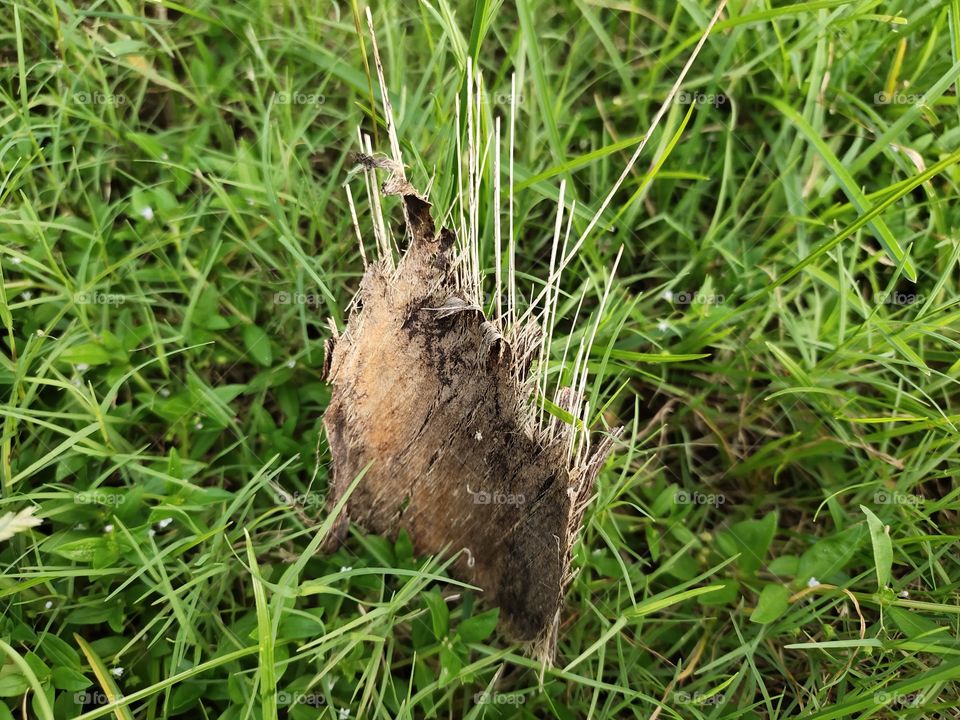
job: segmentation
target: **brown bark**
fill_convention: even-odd
[[[451,230],[435,231],[429,204],[404,181],[391,189],[403,198],[409,245],[395,269],[388,257],[368,266],[344,334],[327,343],[332,400],[323,419],[333,457],[330,508],[364,467],[370,466],[338,520],[337,535],[342,538],[348,518],[374,533],[392,536],[403,527],[409,534],[419,555],[463,551],[453,568],[454,574],[481,587],[490,606],[499,606],[507,634],[515,640],[536,641],[550,652],[568,571],[569,555],[596,474],[611,445],[610,439],[598,445],[581,466],[571,467],[565,433],[551,436],[530,424],[530,384],[525,379],[537,330],[528,329],[506,341],[499,327],[457,293],[456,242]]]

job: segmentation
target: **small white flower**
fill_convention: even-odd
[[[286,367],[293,369],[296,365],[296,361],[293,359],[291,359],[286,362]]]
[[[341,566],[340,571],[341,572],[347,572],[352,571],[352,567],[350,566]]]
[[[123,675],[125,671],[123,667],[116,667],[109,670],[114,677],[119,678]]]
[[[662,321],[658,322],[657,327],[661,332],[666,332],[669,328],[669,324],[665,321]]]
[[[75,370],[80,373],[83,373],[90,368],[89,364],[85,363],[80,363],[76,365],[75,366]]]
[[[169,397],[170,393],[169,389],[165,388],[161,388],[159,392],[161,396],[165,398]]]
[[[24,291],[21,295],[22,298],[27,301],[31,299],[33,295],[31,291],[27,290],[28,291]]]
[[[202,422],[198,420],[195,424],[195,428],[198,430],[200,430],[204,427]]]
[[[173,518],[165,518],[160,520],[157,524],[160,529],[163,529],[169,526],[173,522]]]
[[[672,302],[673,300],[673,293],[671,290],[667,290],[662,293],[662,298],[668,302]]]
[[[108,524],[104,526],[104,531],[105,533],[109,533],[113,531],[115,529],[114,528],[113,524]]]
[[[338,717],[342,720],[346,720],[350,717],[350,713],[349,709],[345,708],[341,708],[338,712]]]
[[[49,609],[53,608],[54,603],[50,600],[49,600],[45,602],[44,607],[44,608],[49,610]]]
[[[22,263],[22,259],[18,257],[13,257],[12,259],[12,263],[16,265],[18,265]]]
[[[909,593],[907,590],[903,590],[899,593],[899,597],[905,599],[910,597]]]
[[[154,212],[150,206],[145,206],[139,213],[142,217],[148,221],[152,221],[154,218]]]
[[[820,581],[814,577],[812,577],[808,580],[807,585],[807,587],[810,588],[816,587],[816,586],[820,585]]]
[[[37,329],[36,333],[38,337],[43,337],[44,335],[44,331],[41,329]]]
[[[483,437],[482,432],[478,430],[475,435],[475,439],[478,441],[482,441]]]

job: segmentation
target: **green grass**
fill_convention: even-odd
[[[542,718],[955,717],[960,683],[960,295],[960,105],[960,0],[732,0],[672,107],[562,283],[561,316],[570,318],[585,288],[584,311],[571,343],[583,343],[620,244],[625,251],[590,359],[595,429],[623,424],[627,432],[602,473],[576,555],[581,571],[568,594],[555,665],[543,668],[497,636],[493,614],[474,591],[447,577],[444,558],[413,558],[408,537],[389,540],[356,533],[332,556],[317,551],[332,519],[323,506],[329,459],[320,421],[330,393],[321,377],[328,316],[341,327],[363,268],[344,191],[359,125],[388,151],[368,39],[360,5],[322,2],[12,2],[0,14],[0,517],[34,505],[44,524],[0,541],[0,718]],[[409,177],[446,213],[456,193],[456,97],[463,94],[467,58],[482,70],[489,95],[482,121],[508,117],[511,73],[517,77],[514,229],[523,294],[535,294],[547,273],[559,182],[576,205],[574,233],[583,231],[664,99],[714,10],[704,0],[558,0],[468,4],[378,3],[373,13]],[[482,258],[493,274],[492,183],[488,170],[481,211]],[[350,181],[370,254],[373,246],[366,195],[357,176]],[[563,323],[554,342],[556,372],[569,328]],[[400,213],[390,198],[384,205],[399,236]]]

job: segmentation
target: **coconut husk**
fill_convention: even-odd
[[[333,461],[328,503],[332,507],[358,474],[367,469],[336,525],[335,537],[342,538],[349,519],[371,532],[391,536],[406,529],[419,555],[461,552],[452,567],[454,574],[481,588],[488,605],[500,607],[503,627],[509,638],[551,646],[565,584],[570,578],[570,552],[599,468],[612,447],[613,434],[571,463],[570,432],[557,432],[560,421],[551,417],[552,427],[539,427],[531,408],[533,386],[528,372],[542,332],[531,320],[508,338],[461,290],[454,231],[435,228],[429,202],[392,171],[382,190],[402,196],[409,245],[397,264],[388,255],[368,265],[344,332],[326,343],[328,374],[333,396],[323,420]],[[395,170],[386,160],[379,167]]]

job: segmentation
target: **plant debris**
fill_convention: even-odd
[[[365,156],[369,165],[391,172],[382,190],[403,197],[409,244],[396,267],[390,254],[367,266],[346,331],[327,342],[328,378],[334,389],[324,422],[333,459],[329,506],[333,506],[356,476],[368,468],[338,521],[336,536],[343,538],[348,517],[370,531],[391,536],[405,528],[421,555],[461,551],[453,572],[482,588],[489,603],[500,607],[506,631],[513,639],[551,645],[566,582],[570,579],[570,551],[599,468],[611,449],[614,435],[579,455],[571,449],[572,427],[554,416],[541,424],[531,402],[530,366],[541,340],[541,331],[532,320],[506,338],[499,324],[486,318],[482,309],[464,293],[454,232],[446,228],[436,231],[429,204],[397,171],[396,165]],[[575,414],[574,391],[562,392],[566,413]]]

